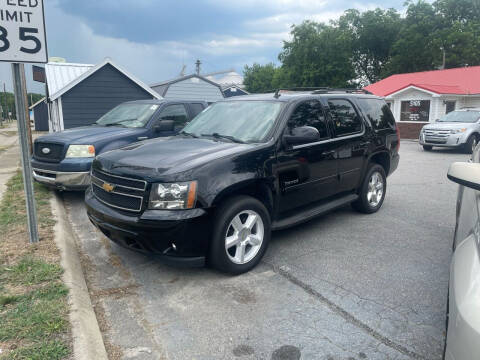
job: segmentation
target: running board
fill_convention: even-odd
[[[311,206],[304,210],[289,217],[284,218],[280,220],[277,220],[272,223],[272,229],[273,231],[285,229],[299,224],[310,220],[316,217],[348,204],[358,199],[358,194],[350,194],[337,199],[330,202],[321,204],[322,205]]]

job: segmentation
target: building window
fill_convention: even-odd
[[[401,101],[401,114],[400,121],[408,121],[429,122],[430,100],[411,100],[407,101]]]
[[[448,114],[450,112],[451,112],[455,110],[456,102],[457,101],[445,101],[446,111],[445,113]]]

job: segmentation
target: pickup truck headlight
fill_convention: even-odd
[[[462,129],[454,129],[450,130],[450,133],[454,134],[458,133],[462,133],[466,131],[468,129],[464,128],[460,128]]]
[[[150,193],[148,209],[163,209],[167,210],[174,209],[190,209],[194,207],[196,200],[197,184],[196,180],[191,182],[169,183],[157,183],[153,184]]]
[[[92,145],[70,145],[68,148],[66,155],[66,158],[86,158],[95,157],[95,147]]]

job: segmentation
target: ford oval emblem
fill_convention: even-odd
[[[42,153],[45,154],[49,154],[51,151],[51,149],[47,147],[43,148],[42,149]]]

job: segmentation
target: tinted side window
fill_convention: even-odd
[[[374,130],[390,129],[388,128],[395,129],[395,120],[387,104],[383,101],[379,99],[358,99],[358,102],[369,120]]]
[[[160,120],[173,120],[175,125],[175,131],[179,130],[183,128],[188,120],[188,115],[184,106],[185,105],[169,105],[161,112],[160,116]]]
[[[290,130],[297,127],[306,126],[310,126],[316,128],[319,132],[321,139],[329,137],[325,116],[321,104],[315,100],[304,102],[297,106],[290,118],[287,125],[287,131],[292,131]]]
[[[199,113],[203,111],[204,107],[204,105],[200,103],[191,103],[190,106],[192,110],[193,114],[193,118],[194,117],[199,114]]]
[[[359,132],[362,130],[362,122],[352,105],[349,101],[341,99],[329,99],[328,102],[332,118],[336,136],[342,136],[351,134]]]

